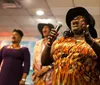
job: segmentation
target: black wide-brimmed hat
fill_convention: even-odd
[[[38,25],[38,29],[42,36],[42,39],[44,37],[42,31],[42,30],[44,26],[48,26],[50,30],[55,27],[51,24],[49,22],[48,24],[44,23],[39,23]]]
[[[84,8],[82,7],[74,7],[76,8],[72,8],[67,12],[66,19],[66,23],[71,30],[71,22],[76,16],[80,15],[85,17],[87,21],[87,22],[89,25],[89,31],[91,35],[93,38],[97,38],[97,33],[94,27],[95,25],[95,21],[91,14]]]

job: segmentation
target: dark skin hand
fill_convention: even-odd
[[[42,69],[38,72],[37,76],[39,77],[46,73],[49,69],[49,67],[46,67]]]
[[[23,73],[23,74],[22,78],[19,83],[19,85],[25,85],[25,81],[22,80],[22,79],[26,79],[27,75],[27,73]]]
[[[58,35],[57,31],[54,29],[52,29],[48,37],[48,39],[50,39],[50,41],[48,40],[47,44],[50,46],[52,45],[52,44],[56,39]]]
[[[20,85],[25,85],[25,81],[21,80],[19,84]]]
[[[54,61],[52,56],[50,56],[50,53],[52,44],[56,39],[58,35],[57,31],[56,31],[53,29],[52,29],[48,37],[50,40],[51,41],[48,41],[46,46],[45,47],[45,48],[42,53],[41,62],[43,66],[45,66],[49,65]]]
[[[85,40],[92,48],[95,52],[99,59],[100,59],[99,57],[100,55],[100,47],[99,43],[98,43],[94,40],[93,39],[90,34],[88,28],[89,30],[88,26],[89,27],[88,25],[84,25],[85,28],[83,32]]]
[[[50,68],[47,66],[44,68],[43,68],[38,71],[34,72],[32,80],[34,81],[37,77],[40,77],[47,72]]]

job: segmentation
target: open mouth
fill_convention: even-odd
[[[43,33],[46,33],[48,31],[43,31]]]
[[[73,24],[72,27],[76,28],[77,26],[78,28],[78,24]]]
[[[73,25],[73,27],[78,27],[78,25]]]
[[[12,37],[12,39],[15,39],[15,37]]]
[[[73,27],[78,27],[79,23],[78,21],[74,21],[72,24]]]

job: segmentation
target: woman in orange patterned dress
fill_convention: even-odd
[[[53,61],[54,66],[53,77],[53,81],[52,85],[100,85],[100,78],[99,80],[100,70],[99,66],[100,62],[100,45],[97,43],[100,43],[100,39],[96,39],[97,37],[97,33],[94,27],[95,26],[95,22],[94,18],[90,15],[86,9],[82,7],[77,7],[69,10],[66,16],[66,22],[71,31],[74,35],[74,37],[62,37],[56,41],[54,42],[57,36],[57,32],[54,30],[52,30],[50,34],[50,38],[52,39],[52,42],[48,42],[47,45],[44,50],[42,54],[42,65],[47,65],[52,63]]]

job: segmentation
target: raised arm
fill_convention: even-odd
[[[89,32],[90,31],[84,31],[85,40],[92,48],[100,60],[100,44],[95,41],[91,36]]]
[[[51,53],[51,46],[46,45],[42,53],[41,62],[43,66],[49,65],[53,62],[53,58],[50,53]]]
[[[100,59],[100,44],[95,41],[93,41],[92,49],[94,50],[99,59]]]
[[[43,66],[49,65],[54,61],[52,55],[51,54],[51,50],[53,46],[52,45],[53,43],[56,39],[58,35],[57,30],[56,32],[53,28],[53,30],[51,30],[50,35],[49,34],[48,39],[50,39],[50,41],[48,41],[43,51],[41,57],[42,55],[41,60],[41,62]]]

